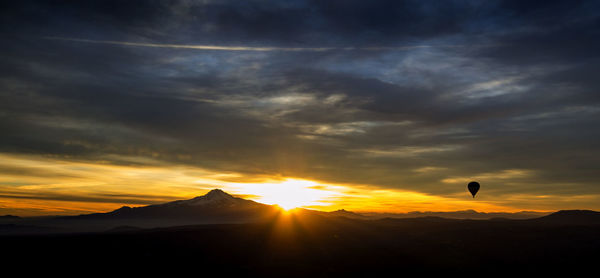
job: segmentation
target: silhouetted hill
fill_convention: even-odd
[[[426,211],[425,212],[417,211],[402,213],[364,213],[363,215],[373,218],[413,218],[430,216],[447,218],[458,219],[482,219],[480,220],[497,218],[514,219],[532,219],[547,215],[549,213],[529,211],[524,211],[511,213],[505,212],[492,212],[488,213],[484,212],[478,212],[474,210],[465,210],[461,211],[440,212]]]
[[[323,216],[336,217],[343,217],[357,219],[368,219],[369,217],[364,215],[343,209],[328,212],[318,211],[312,211],[315,213]]]
[[[600,212],[593,211],[589,210],[562,210],[546,216],[535,219],[535,221],[542,223],[560,224],[571,225],[600,225]]]
[[[21,217],[12,215],[2,215],[4,216],[0,216],[0,220],[12,220],[21,219]]]

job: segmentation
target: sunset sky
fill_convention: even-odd
[[[182,0],[178,1],[3,1],[0,8],[0,215],[64,215],[113,210],[124,205],[139,206],[192,198],[217,187],[237,196],[287,208],[300,207],[327,210],[344,209],[362,212],[452,211],[456,210],[501,211],[580,209],[600,210],[600,1],[391,1],[331,0],[270,1]],[[472,179],[482,183],[477,198],[472,198],[465,187]]]

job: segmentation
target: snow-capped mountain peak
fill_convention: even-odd
[[[228,204],[232,205],[244,200],[235,197],[219,189],[213,189],[205,195],[193,198],[194,199],[179,201],[178,204],[194,206],[210,205],[219,204]]]
[[[233,196],[219,189],[213,189],[203,196],[201,197],[205,197],[208,199],[236,199]]]

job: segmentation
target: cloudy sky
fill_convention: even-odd
[[[248,198],[273,204],[289,197],[289,204],[322,209],[344,208],[359,211],[463,210],[498,211],[579,209],[600,209],[600,3],[596,1],[375,1],[345,0],[267,1],[7,1],[0,4],[0,214],[35,215],[108,211],[124,205],[145,205],[201,195],[215,187]],[[465,188],[470,180],[478,180],[483,187],[474,201]]]

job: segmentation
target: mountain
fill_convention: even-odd
[[[534,222],[551,224],[568,225],[600,225],[600,212],[593,211],[589,210],[562,210],[546,216],[535,219],[534,218]]]
[[[219,189],[214,189],[207,193],[206,195],[197,197],[187,200],[181,200],[163,204],[163,206],[182,206],[180,205],[189,206],[201,206],[224,207],[230,207],[238,205],[259,204],[256,202],[235,197]]]
[[[219,189],[213,189],[205,195],[186,200],[180,200],[161,204],[136,207],[124,206],[111,212],[87,214],[72,216],[63,216],[38,220],[34,219],[20,221],[21,225],[25,224],[46,227],[51,227],[61,231],[78,232],[88,232],[107,231],[120,227],[133,227],[145,229],[150,228],[205,224],[224,224],[258,222],[267,220],[277,216],[281,212],[281,208],[235,197]]]
[[[137,207],[125,206],[107,213],[98,213],[70,216],[35,218],[26,218],[6,217],[0,230],[0,234],[7,234],[44,233],[48,231],[54,233],[77,232],[119,231],[130,229],[143,229],[195,225],[251,223],[268,222],[278,218],[283,209],[276,205],[268,205],[236,197],[218,189],[213,189],[205,195],[186,200],[181,200],[160,204]],[[308,221],[336,221],[343,219],[357,221],[381,219],[388,219],[381,223],[403,223],[410,226],[415,223],[450,223],[464,219],[470,219],[485,224],[491,221],[503,219],[507,221],[538,225],[552,224],[567,225],[600,225],[600,213],[592,211],[561,211],[548,215],[536,212],[502,213],[483,213],[470,210],[451,212],[411,212],[402,214],[376,213],[359,213],[343,210],[327,212],[299,208],[292,211],[297,220]]]
[[[313,213],[324,216],[333,217],[344,217],[354,219],[367,219],[370,217],[355,212],[344,210],[346,209],[341,209],[339,210],[327,212],[317,211],[312,211]]]
[[[98,213],[83,215],[62,217],[62,219],[115,219],[141,220],[145,219],[152,220],[191,220],[203,222],[243,222],[261,219],[265,217],[270,216],[279,211],[278,207],[263,204],[249,200],[235,197],[219,189],[213,189],[205,195],[186,200],[180,200],[162,204],[139,207],[131,207],[125,206],[111,212],[105,213]]]

